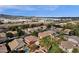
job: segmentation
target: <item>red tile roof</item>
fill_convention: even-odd
[[[34,36],[27,36],[24,38],[26,43],[29,44],[27,43],[32,44],[36,42],[38,38]]]
[[[5,45],[4,44],[0,44],[0,53],[3,53],[7,52],[7,49]]]
[[[46,36],[48,36],[52,34],[52,31],[44,31],[46,32],[41,32],[37,35],[42,38]]]

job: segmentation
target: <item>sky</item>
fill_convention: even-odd
[[[6,14],[11,15],[24,16],[64,16],[62,17],[67,16],[72,17],[77,16],[78,18],[79,14],[79,5],[0,5],[0,14]]]

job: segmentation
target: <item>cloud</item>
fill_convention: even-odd
[[[54,10],[59,7],[55,5],[2,5],[1,4],[0,9],[12,9],[25,10],[30,10],[28,11],[35,10]]]
[[[42,12],[47,13],[46,11],[49,11],[47,12],[51,11],[52,12],[58,8],[60,7],[56,5],[0,5],[0,13],[7,14],[11,14],[20,15],[18,14],[23,15],[26,13],[32,14],[33,12],[38,14],[38,15],[42,15],[42,13]],[[41,13],[41,14],[40,14],[40,13]]]
[[[56,9],[60,7],[55,5],[53,6],[50,5],[46,7],[47,10],[52,11],[56,10]]]

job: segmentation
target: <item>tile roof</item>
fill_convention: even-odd
[[[68,40],[69,38],[75,40],[79,43],[79,37],[77,36],[68,36]]]
[[[15,39],[11,42],[8,44],[11,49],[12,50],[20,48],[20,47],[24,46],[24,44],[23,39],[19,38],[21,39]]]
[[[2,32],[1,34],[0,32],[0,37],[6,37],[6,34]]]
[[[54,32],[50,31],[44,31],[46,32],[42,32],[38,33],[38,36],[42,38],[46,36],[48,36]]]
[[[8,43],[9,46],[11,50],[15,50],[19,44],[16,40],[11,41],[13,42]]]
[[[9,40],[5,37],[0,37],[0,43],[5,42],[7,40]]]
[[[35,43],[38,39],[36,36],[27,36],[24,38],[26,43],[30,43],[31,44]]]
[[[68,41],[62,41],[61,44],[62,47],[68,49],[70,49],[74,47],[74,45],[77,45],[75,43]]]
[[[8,52],[7,49],[7,48],[4,44],[0,44],[0,53],[3,53]]]
[[[10,33],[15,34],[18,32],[16,31],[9,31],[6,33]]]
[[[69,32],[72,30],[68,29],[66,29],[65,28],[64,33],[69,34]]]

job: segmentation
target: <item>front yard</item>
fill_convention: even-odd
[[[51,39],[51,36],[46,36],[48,37],[44,37],[43,39],[40,39],[40,45],[43,47],[47,48],[49,54],[50,53],[62,53],[63,52],[61,48],[60,50],[58,43],[57,45],[57,41],[56,43],[54,39]]]
[[[48,53],[62,53],[63,52],[62,49],[60,49],[57,43],[52,43],[51,47],[49,48]]]

